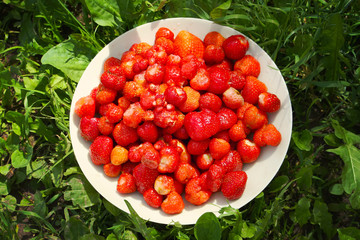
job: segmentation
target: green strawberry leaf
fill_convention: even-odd
[[[194,232],[195,236],[197,240],[212,240],[221,239],[221,232],[222,232],[220,224],[218,219],[213,212],[207,212],[200,216],[195,225]]]

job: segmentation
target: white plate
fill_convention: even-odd
[[[248,176],[246,188],[241,198],[233,201],[227,201],[220,192],[212,195],[209,201],[201,206],[195,206],[184,200],[185,208],[181,214],[173,215],[167,215],[160,210],[149,207],[138,192],[126,195],[120,194],[116,191],[117,179],[106,177],[103,172],[102,167],[96,166],[92,163],[89,154],[90,143],[82,139],[79,130],[79,117],[74,114],[74,105],[78,99],[89,94],[91,90],[99,84],[104,62],[109,57],[121,57],[122,53],[130,48],[133,43],[146,42],[153,45],[156,31],[161,27],[166,27],[173,31],[175,35],[182,30],[186,30],[203,39],[208,32],[217,31],[225,37],[240,33],[232,28],[219,25],[207,20],[188,18],[171,18],[144,24],[125,33],[115,39],[100,51],[90,63],[84,72],[78,84],[73,97],[70,114],[70,134],[75,156],[81,169],[88,180],[97,191],[111,203],[124,211],[129,212],[124,200],[128,200],[137,213],[144,219],[159,223],[168,224],[173,221],[177,221],[182,224],[194,224],[201,215],[206,212],[213,212],[217,215],[221,207],[230,205],[237,209],[242,207],[256,197],[271,181],[278,171],[285,157],[290,141],[292,129],[292,111],[290,97],[283,77],[275,64],[263,49],[249,38],[250,45],[248,53],[254,56],[261,63],[261,73],[258,78],[267,85],[269,92],[275,93],[281,101],[281,109],[277,112],[269,115],[269,122],[273,123],[282,134],[282,140],[279,146],[275,147],[268,146],[262,149],[261,155],[255,163],[247,164],[244,168]]]

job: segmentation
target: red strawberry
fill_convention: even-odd
[[[157,31],[155,35],[155,39],[157,39],[161,37],[164,37],[170,40],[173,40],[174,38],[174,33],[169,29],[165,27],[160,27]]]
[[[217,164],[222,167],[223,167],[224,170],[227,174],[227,172],[238,171],[242,170],[243,165],[240,154],[236,151],[235,150],[231,150],[222,158],[218,161],[216,161],[216,165]]]
[[[175,171],[174,174],[175,179],[179,182],[183,184],[185,184],[191,180],[191,179],[199,176],[199,172],[191,165],[188,163],[181,163]]]
[[[160,37],[156,39],[155,42],[156,45],[159,45],[164,48],[166,52],[168,55],[173,53],[174,49],[174,45],[173,41],[164,37]]]
[[[105,104],[113,102],[116,98],[117,94],[117,91],[113,89],[109,88],[107,88],[102,84],[100,84],[97,93],[96,98],[96,102],[100,104]]]
[[[166,64],[166,66],[180,66],[181,64],[182,59],[181,58],[180,56],[174,54],[170,54],[168,57]]]
[[[200,67],[204,67],[206,66],[202,66],[202,62],[194,55],[188,55],[182,59],[181,70],[181,72],[182,78],[189,79],[190,79],[194,78],[197,72]]]
[[[199,103],[200,110],[208,109],[216,113],[219,111],[222,105],[222,102],[220,98],[216,95],[212,93],[208,92],[206,92],[200,96]]]
[[[249,163],[253,162],[257,160],[260,154],[261,149],[260,148],[260,147],[253,142],[247,139],[242,139],[244,140],[239,141],[237,145],[237,150],[239,153],[244,164],[245,163]]]
[[[103,73],[100,78],[101,83],[106,87],[118,91],[122,90],[125,84],[126,80],[125,76],[122,74],[116,74],[113,72],[117,70],[118,67],[120,69],[119,65],[114,67],[112,67]]]
[[[210,67],[208,70],[210,81],[210,85],[208,89],[206,90],[208,91],[215,94],[221,94],[229,88],[230,71],[214,66],[215,67]]]
[[[159,208],[161,205],[163,201],[163,196],[158,193],[154,188],[150,188],[144,192],[143,195],[145,202],[150,206],[154,208]]]
[[[250,132],[251,130],[245,125],[243,121],[239,120],[238,122],[229,129],[229,136],[232,141],[237,142],[243,139],[245,139]]]
[[[190,86],[194,89],[199,91],[208,89],[210,85],[210,80],[209,75],[206,69],[202,68],[199,68],[195,76],[190,80]]]
[[[183,86],[186,80],[182,77],[181,72],[180,64],[178,65],[166,65],[165,68],[164,77],[163,82],[167,83],[169,86],[174,85],[181,87]]]
[[[212,31],[212,32],[207,33],[204,38],[204,45],[206,46],[211,45],[222,46],[223,43],[225,39],[220,33],[216,31]]]
[[[132,161],[128,161],[126,162],[121,165],[122,167],[122,173],[127,173],[131,174],[133,173],[133,169],[138,165],[138,163],[130,162]]]
[[[141,43],[137,43],[133,44],[129,51],[133,51],[138,55],[144,56],[144,55],[147,51],[148,50],[152,47],[149,43],[145,42],[139,42]]]
[[[156,179],[154,185],[154,189],[161,195],[167,195],[172,191],[175,189],[174,180],[172,177],[165,175],[158,175]]]
[[[99,123],[99,119],[97,118],[92,117],[92,118],[86,116],[82,118],[81,117],[79,126],[80,130],[80,133],[83,138],[88,141],[94,141],[96,137],[98,137],[100,134],[98,127]]]
[[[246,80],[245,76],[238,71],[232,71],[231,70],[230,75],[229,85],[234,88],[238,90],[242,90],[246,82]]]
[[[265,112],[275,112],[279,110],[280,108],[280,99],[274,94],[268,92],[264,92],[259,95],[258,105],[260,110],[264,111]]]
[[[195,161],[198,168],[202,170],[206,170],[210,168],[214,161],[214,159],[211,154],[207,152],[197,156],[196,157]]]
[[[244,191],[247,180],[247,174],[243,171],[233,171],[235,172],[230,172],[225,174],[221,188],[221,191],[226,198],[230,200],[235,200],[241,197]]]
[[[170,173],[174,172],[177,168],[179,164],[180,160],[179,155],[176,148],[171,146],[166,146],[160,150],[160,161],[159,165],[157,169],[160,173]]]
[[[209,138],[218,132],[219,128],[219,120],[216,114],[213,112],[209,110],[206,109],[199,112],[191,112],[186,115],[184,124],[185,128],[191,139],[195,140],[196,141],[201,141]]]
[[[121,167],[122,169],[121,165],[115,165],[111,163],[108,163],[103,165],[103,170],[106,176],[111,177],[118,177],[121,172]]]
[[[146,167],[144,164],[140,163],[140,164],[136,166],[133,170],[133,175],[134,177],[136,182],[137,190],[142,194],[147,190],[150,188],[153,188],[156,177],[160,174],[159,173],[156,169],[151,169]]]
[[[213,137],[225,140],[225,141],[230,142],[231,138],[230,140],[229,131],[227,130],[222,130],[224,131],[220,131],[213,136]]]
[[[135,62],[133,66],[133,72],[136,74],[142,73],[145,69],[146,70],[149,64],[149,60],[145,58],[144,58],[140,55],[136,55],[134,59],[135,61]],[[134,75],[134,80],[135,78],[138,75]]]
[[[112,134],[117,144],[122,146],[126,146],[137,141],[139,137],[138,136],[135,128],[130,127],[124,124],[122,120],[121,122],[116,125],[114,129]]]
[[[164,93],[165,99],[168,103],[172,104],[175,106],[179,106],[185,103],[185,102],[187,98],[186,92],[183,89],[183,88],[176,86],[169,86],[165,91]]]
[[[240,107],[244,104],[244,99],[240,93],[239,91],[232,87],[229,87],[223,94],[222,99],[224,103],[227,107],[232,109],[236,109]]]
[[[98,129],[102,135],[110,135],[112,133],[115,126],[115,124],[109,122],[106,116],[103,116],[99,118]]]
[[[159,133],[158,129],[155,124],[151,121],[145,121],[144,123],[137,127],[137,133],[140,138],[143,142],[147,142],[154,143],[158,139]]]
[[[150,142],[146,142],[142,144],[142,149],[143,153],[141,157],[141,163],[146,167],[152,169],[157,169],[159,165],[160,161],[160,155],[159,153]]]
[[[281,140],[281,134],[276,128],[273,124],[269,124],[265,125],[261,128],[255,131],[253,138],[255,144],[256,144],[261,147],[268,145],[274,146],[278,146],[280,144]]]
[[[199,58],[203,58],[204,49],[204,45],[201,39],[189,32],[184,30],[181,30],[177,35],[174,40],[174,54],[178,55],[183,58],[189,55],[194,55]]]
[[[123,115],[124,112],[122,108],[116,105],[110,107],[106,113],[107,120],[111,123],[116,123],[120,121],[122,119]]]
[[[239,60],[235,62],[234,66],[234,70],[236,70],[238,71],[245,76],[251,76],[258,77],[260,73],[260,64],[258,60],[252,56],[250,55],[245,55],[244,57]]]
[[[225,54],[221,46],[213,45],[207,45],[204,51],[204,55],[203,57],[206,63],[206,64],[211,65],[220,63],[224,60],[225,56]]]
[[[200,176],[192,179],[186,184],[185,191],[185,199],[189,202],[195,205],[200,205],[208,201],[212,194],[213,193],[209,190],[204,189],[204,184],[206,180],[207,175],[207,171],[206,173],[204,173]]]
[[[102,103],[99,107],[99,114],[102,116],[106,116],[107,111],[111,108],[116,106],[116,103],[115,105],[112,101],[111,103],[103,104]]]
[[[208,148],[210,141],[210,139],[200,140],[202,141],[196,141],[192,139],[190,139],[187,145],[187,148],[188,152],[192,155],[200,155],[204,153]]]
[[[249,47],[249,43],[247,39],[242,35],[233,35],[227,38],[226,38],[222,45],[226,57],[233,60],[238,60],[244,57]]]
[[[90,157],[92,161],[95,165],[100,165],[110,163],[110,158],[111,152],[113,148],[113,141],[110,137],[106,136],[98,136],[92,143],[90,146]]]
[[[108,69],[114,66],[119,66],[121,62],[121,60],[117,58],[113,57],[109,57],[108,60],[107,58],[104,64],[104,72],[108,71]]]
[[[154,64],[149,66],[146,71],[145,76],[146,81],[150,82],[151,83],[157,84],[161,84],[163,80],[165,71],[165,68],[161,65],[156,63]]]
[[[161,107],[159,107],[154,110],[154,124],[157,126],[161,128],[164,128],[173,127],[176,123],[178,116],[178,114],[176,110],[169,110],[165,108]]]
[[[211,165],[208,171],[207,176],[205,183],[205,187],[209,190],[213,192],[215,192],[219,191],[222,183],[225,172],[225,169],[221,166],[216,164],[212,164],[214,165]]]
[[[129,108],[124,112],[123,116],[123,120],[122,122],[127,126],[133,128],[137,128],[139,125],[144,119],[145,111],[141,106],[139,102],[134,103],[130,104]]]
[[[195,110],[199,107],[200,93],[189,86],[185,86],[183,89],[185,92],[187,96],[186,101],[178,106],[179,110],[183,112],[191,112]]]
[[[170,214],[178,214],[182,212],[185,206],[182,198],[180,194],[179,195],[176,191],[172,191],[166,198],[161,205],[161,208],[165,213]]]
[[[96,107],[94,99],[90,96],[84,96],[86,97],[81,97],[75,104],[75,113],[81,118],[85,117],[86,116],[90,117],[94,117],[95,113]]]
[[[246,78],[246,82],[242,90],[241,94],[246,102],[250,103],[251,104],[257,104],[258,100],[260,94],[267,91],[267,89],[266,85],[255,77],[251,76],[247,76]]]
[[[121,174],[117,182],[117,191],[120,193],[131,193],[136,191],[136,181],[133,175],[125,172]]]
[[[268,123],[268,119],[266,113],[260,110],[255,106],[252,105],[246,110],[242,119],[246,127],[248,127],[253,130],[256,129],[260,128],[264,125]]]
[[[209,144],[209,151],[211,155],[214,159],[219,159],[225,156],[230,150],[230,143],[224,140],[225,139],[216,138],[212,138]]]
[[[217,114],[216,115],[219,121],[219,131],[226,130],[230,128],[235,124],[236,124],[238,119],[236,113],[232,110],[228,108],[221,108]]]
[[[123,96],[128,100],[131,102],[139,101],[138,100],[141,95],[145,90],[144,85],[143,87],[140,83],[133,81],[127,81],[125,84],[123,91]]]
[[[244,102],[244,105],[237,109],[236,116],[237,114],[238,119],[242,120],[244,117],[245,113],[247,110],[248,109],[253,106],[254,106],[254,105],[247,102]]]
[[[149,65],[158,64],[162,66],[166,64],[168,55],[163,47],[159,45],[154,45],[148,50],[147,51],[144,56],[148,61],[148,63]]]

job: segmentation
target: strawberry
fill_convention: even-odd
[[[247,127],[246,126],[242,120],[239,120],[238,122],[229,129],[229,136],[232,141],[237,142],[243,139],[245,139],[250,132],[251,130]]]
[[[162,65],[162,66],[166,64],[168,55],[163,47],[159,45],[154,45],[148,50],[146,52],[144,56],[148,61],[149,66],[150,65],[157,64]]]
[[[160,37],[156,39],[155,42],[156,45],[159,45],[164,48],[166,52],[168,55],[173,53],[174,49],[174,44],[172,40],[168,39],[165,37]]]
[[[101,83],[106,87],[117,91],[121,91],[123,88],[125,84],[126,80],[125,75],[121,74],[115,74],[114,71],[117,71],[117,68],[121,69],[120,68],[119,66],[114,66],[107,70],[108,71],[103,72],[100,78]]]
[[[186,101],[178,106],[179,110],[183,112],[183,113],[187,112],[191,112],[195,110],[199,107],[200,93],[189,86],[185,86],[183,89],[185,92],[187,96]]]
[[[216,95],[212,93],[208,92],[206,92],[200,96],[199,102],[199,106],[200,110],[208,109],[216,113],[219,111],[222,105],[222,102],[220,98]]]
[[[199,91],[208,89],[210,85],[210,80],[209,75],[206,69],[202,68],[199,68],[195,76],[190,80],[190,86],[194,89]]]
[[[116,106],[116,104],[112,102],[110,103],[102,104],[99,106],[99,110],[98,111],[101,116],[106,116],[107,111],[111,108]]]
[[[174,40],[174,54],[178,55],[183,58],[189,55],[194,55],[199,58],[203,58],[204,49],[204,45],[201,39],[189,32],[184,30],[181,30],[177,35]]]
[[[122,119],[123,115],[124,112],[122,108],[116,105],[114,105],[108,109],[105,116],[106,116],[109,123],[116,123],[120,121]]]
[[[136,62],[135,58],[135,54],[134,57],[128,60],[122,60],[120,67],[124,75],[128,80],[133,79],[135,72],[133,71],[133,67]]]
[[[100,136],[100,132],[98,128],[99,123],[99,119],[98,118],[85,116],[86,117],[81,118],[80,121],[79,127],[80,129],[80,133],[83,138],[88,141],[94,141],[96,137]]]
[[[115,165],[111,163],[108,163],[103,165],[103,170],[106,176],[111,177],[113,177],[114,178],[119,176],[121,172],[121,165]]]
[[[144,86],[143,86],[137,82],[133,81],[127,81],[125,84],[123,91],[123,96],[128,100],[131,102],[135,102],[138,101],[141,95],[145,90]]]
[[[146,203],[150,206],[154,208],[160,208],[161,205],[163,201],[163,196],[158,193],[154,188],[148,188],[143,194],[144,199]]]
[[[142,42],[134,44],[133,45],[130,49],[130,51],[134,51],[137,55],[139,55],[143,56],[147,51],[148,50],[152,47],[151,45],[145,42]]]
[[[246,82],[242,90],[241,94],[243,97],[245,102],[247,102],[251,104],[257,104],[258,100],[260,94],[267,91],[267,89],[266,85],[255,77],[251,76],[247,76],[246,78]]]
[[[198,168],[202,170],[206,170],[210,168],[214,161],[214,159],[210,153],[207,152],[197,156],[196,157],[195,161]]]
[[[122,173],[127,173],[131,174],[133,173],[133,169],[139,164],[134,162],[128,161],[126,162],[121,165],[122,167]]]
[[[216,164],[212,164],[209,169],[207,175],[206,182],[205,180],[205,185],[206,189],[211,190],[209,191],[215,192],[219,191],[220,188],[222,183],[225,172],[225,169],[221,166]]]
[[[156,179],[154,184],[154,188],[158,194],[159,193],[161,195],[167,195],[172,191],[173,191],[175,187],[174,183],[174,179],[172,177],[165,175],[158,175]]]
[[[244,105],[237,109],[236,114],[239,120],[242,120],[244,117],[245,113],[247,110],[248,109],[253,106],[254,106],[254,105],[247,102],[244,102]]]
[[[179,155],[176,148],[171,146],[166,146],[160,150],[160,161],[157,170],[161,173],[170,173],[174,172],[177,168],[179,164],[180,160]]]
[[[163,65],[155,63],[155,64],[149,66],[146,70],[145,77],[146,81],[152,83],[157,84],[161,84],[164,78],[165,71],[165,67]]]
[[[139,125],[144,119],[145,111],[141,106],[139,102],[135,102],[135,103],[130,104],[129,108],[124,112],[122,122],[127,126],[133,128],[137,128]]]
[[[211,155],[214,159],[219,159],[225,156],[230,150],[230,143],[224,140],[225,139],[216,138],[212,138],[209,144],[209,151]]]
[[[178,139],[183,140],[185,140],[189,138],[189,136],[186,130],[184,125],[175,132],[174,133],[173,135]]]
[[[260,148],[260,147],[253,142],[247,139],[242,139],[244,140],[239,141],[237,145],[237,150],[239,153],[244,164],[245,163],[249,163],[253,162],[257,160],[260,154],[261,149]]]
[[[181,62],[182,60],[180,56],[173,54],[169,54],[168,57],[166,64],[166,66],[180,66],[181,64]]]
[[[191,112],[187,114],[186,113],[184,125],[186,130],[190,137],[192,139],[196,141],[201,141],[209,138],[218,132],[219,128],[220,122],[216,114],[213,112],[209,110],[206,109],[199,112]]]
[[[137,127],[137,133],[141,140],[141,141],[146,142],[154,143],[158,139],[159,133],[158,129],[155,124],[151,121],[145,121],[144,123]]]
[[[185,147],[184,143],[177,139],[173,139],[172,142],[175,144],[172,146],[176,146],[179,153],[179,159],[180,157],[179,165],[183,163],[190,163],[191,161],[191,156],[187,150],[186,145]],[[182,151],[179,151],[180,150]]]
[[[215,94],[221,94],[229,88],[230,71],[225,69],[214,66],[208,69],[209,76],[210,80],[210,85],[208,89],[206,90],[208,91]]]
[[[113,57],[109,57],[109,58],[105,60],[104,65],[104,72],[108,71],[108,69],[114,66],[119,66],[121,62],[121,60],[117,58]]]
[[[156,169],[151,169],[146,167],[144,164],[140,163],[133,169],[133,175],[135,179],[137,190],[142,194],[147,190],[150,188],[153,188],[156,177],[160,174],[159,173]]]
[[[206,64],[211,65],[220,63],[224,60],[225,56],[225,54],[221,46],[213,45],[207,45],[204,51],[204,53],[203,57],[206,63]]]
[[[110,163],[110,158],[111,152],[113,148],[113,141],[110,137],[101,135],[96,138],[95,139],[90,146],[90,157],[92,161],[95,165],[100,165]]]
[[[118,179],[117,184],[117,191],[120,193],[131,193],[136,191],[136,181],[133,175],[129,173],[125,172],[123,172]]]
[[[139,72],[140,74],[145,70],[146,70],[149,64],[149,60],[145,58],[144,58],[140,55],[136,55],[134,59],[135,61],[134,65],[133,65],[132,69],[135,75],[134,74],[134,79],[139,76]]]
[[[181,128],[183,127],[185,115],[181,112],[180,111],[176,111],[174,112],[178,115],[175,118],[175,123],[168,126],[164,128],[163,129],[163,134],[173,134]],[[173,111],[172,114],[174,113]]]
[[[258,105],[259,109],[265,112],[275,112],[279,110],[280,108],[280,99],[274,94],[268,92],[264,92],[259,95]]]
[[[103,84],[100,84],[97,93],[96,98],[96,102],[100,104],[105,104],[113,102],[116,98],[117,94],[117,91],[113,89],[105,87]]]
[[[219,121],[219,131],[230,129],[233,125],[237,123],[237,117],[236,113],[232,110],[224,107],[223,109],[222,107],[216,115]]]
[[[247,39],[242,35],[238,34],[240,35],[233,35],[225,39],[222,45],[226,57],[232,60],[238,60],[244,57],[249,47],[249,43]]]
[[[183,78],[181,74],[181,67],[177,65],[166,65],[165,68],[164,77],[163,82],[167,83],[169,86],[174,85],[181,87],[185,84],[186,79]]]
[[[199,176],[199,172],[191,165],[188,163],[181,163],[175,171],[174,174],[175,180],[183,184],[185,184],[191,180],[191,179]]]
[[[113,135],[114,139],[118,145],[125,146],[126,146],[137,141],[139,137],[138,136],[135,128],[130,127],[124,124],[122,120],[121,122],[115,125],[112,135]]]
[[[137,144],[133,145],[132,144],[129,148],[128,153],[128,158],[131,162],[138,163],[140,162],[142,157],[144,153],[145,147],[146,146],[143,142],[143,144],[135,145]]]
[[[181,72],[182,78],[189,79],[190,79],[194,78],[199,68],[204,67],[206,67],[202,65],[202,62],[194,55],[188,55],[182,59],[181,70]]]
[[[268,145],[274,146],[278,146],[280,144],[281,140],[281,134],[276,128],[273,124],[266,124],[261,128],[255,131],[253,138],[254,143],[261,147]]]
[[[234,70],[236,70],[238,71],[245,76],[251,76],[258,77],[260,73],[260,64],[258,60],[252,56],[250,55],[245,55],[244,57],[239,60],[235,62],[234,66]]]
[[[230,142],[231,138],[230,140],[229,131],[227,130],[223,130],[221,131],[220,131],[213,136],[213,137],[225,140],[225,141]]]
[[[186,184],[185,189],[185,199],[189,202],[195,205],[200,205],[208,201],[213,193],[209,190],[203,188],[206,178],[207,174],[203,173],[201,176],[193,178]]]
[[[221,191],[225,197],[229,200],[234,200],[239,199],[242,195],[244,191],[247,180],[247,174],[243,171],[236,171],[232,172],[229,172],[225,174],[221,188]]]
[[[113,165],[120,165],[128,161],[128,150],[125,148],[119,145],[118,145],[114,147],[111,152],[110,158]]]
[[[94,117],[96,108],[95,101],[91,96],[84,96],[86,97],[81,97],[75,104],[75,113],[81,118],[85,117],[86,116],[91,118]]]
[[[239,91],[232,87],[230,87],[223,93],[222,98],[223,101],[227,108],[236,109],[240,107],[244,104],[244,99],[240,93]]]
[[[160,155],[159,153],[150,142],[144,142],[146,143],[142,144],[142,149],[143,153],[141,157],[141,163],[146,167],[152,169],[157,169],[159,165],[160,161]]]
[[[178,116],[178,114],[176,110],[175,109],[169,110],[165,108],[161,107],[159,107],[154,110],[154,124],[159,127],[162,128],[164,128],[173,127],[176,123]]]
[[[168,194],[166,198],[161,205],[161,208],[165,213],[170,214],[178,214],[182,212],[185,206],[182,198],[180,194],[179,194],[175,191],[173,191],[169,194]]]
[[[156,31],[155,38],[156,39],[157,39],[161,37],[163,37],[168,39],[172,41],[174,40],[174,33],[169,29],[165,27],[161,27]]]
[[[183,88],[176,86],[169,86],[165,91],[164,93],[165,99],[168,103],[172,104],[175,106],[179,106],[185,103],[186,99],[187,99],[187,95]]]
[[[110,135],[112,133],[115,126],[115,124],[109,122],[106,116],[103,116],[99,118],[98,128],[99,132],[103,135]]]
[[[232,71],[231,70],[230,75],[229,85],[234,88],[238,90],[242,90],[246,82],[246,77],[238,71]]]
[[[215,162],[224,169],[225,173],[234,171],[238,171],[242,170],[243,165],[240,154],[235,150],[231,150],[222,158],[219,160]]]
[[[211,45],[222,46],[223,43],[225,39],[220,33],[216,31],[212,31],[212,32],[207,33],[204,38],[204,45],[206,46]]]
[[[181,183],[175,179],[174,180],[174,191],[175,191],[179,194],[181,195],[183,192],[185,187],[184,184]]]
[[[202,141],[196,141],[192,139],[190,139],[187,145],[187,148],[188,152],[192,155],[200,155],[204,153],[208,148],[210,141],[210,139],[200,140]]]
[[[247,127],[253,130],[256,129],[260,128],[264,125],[268,123],[268,119],[266,113],[258,109],[256,106],[252,105],[246,110],[242,119],[246,127]]]

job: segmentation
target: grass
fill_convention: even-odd
[[[360,233],[360,109],[359,105],[360,93],[360,1],[339,1],[304,0],[282,1],[180,1],[176,0],[162,1],[45,0],[3,0],[0,4],[0,131],[0,239],[207,239],[359,239]],[[70,103],[79,77],[96,52],[120,34],[141,24],[159,19],[179,16],[186,16],[208,19],[241,31],[263,47],[279,67],[286,81],[292,101],[294,121],[291,145],[282,167],[270,185],[255,199],[243,209],[223,208],[219,217],[206,212],[193,226],[183,226],[177,223],[167,226],[144,221],[133,210],[129,215],[116,208],[100,196],[87,182],[77,164],[72,149],[68,130]],[[204,226],[210,226],[218,233],[207,237]],[[60,56],[54,61],[51,54],[65,52],[71,55]],[[76,64],[69,65],[66,61],[70,56]]]

